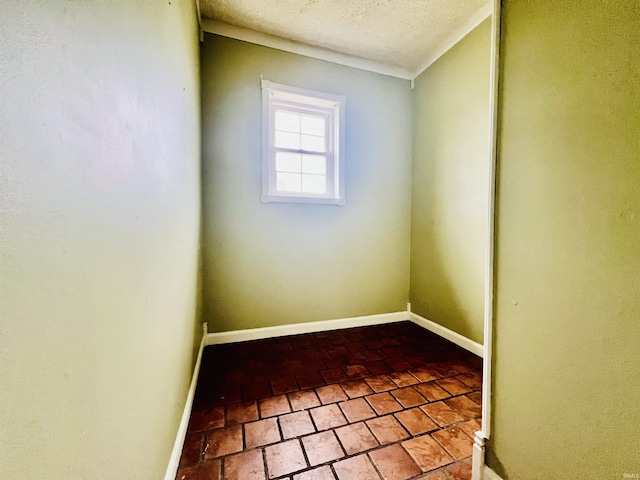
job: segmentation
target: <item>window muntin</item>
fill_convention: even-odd
[[[277,84],[263,80],[263,202],[288,202],[344,204],[344,161],[342,153],[344,142],[344,97],[309,91]]]

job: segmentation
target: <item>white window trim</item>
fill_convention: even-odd
[[[262,84],[262,198],[262,203],[279,202],[338,205],[345,206],[345,111],[346,97],[274,83],[263,79]],[[331,118],[329,135],[326,141],[328,145],[326,154],[327,160],[327,184],[330,189],[325,196],[316,196],[304,193],[300,194],[294,193],[275,192],[275,148],[272,143],[274,136],[274,122],[272,121],[275,110],[270,98],[275,99],[275,103],[282,105],[290,104],[288,108],[297,111],[324,115]],[[302,96],[298,100],[295,96]],[[308,152],[313,154],[318,152]]]

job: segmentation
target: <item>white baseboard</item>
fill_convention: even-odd
[[[483,480],[484,477],[486,440],[481,431],[477,431],[474,436],[474,440],[472,454],[472,475],[471,480]]]
[[[451,330],[410,311],[409,313],[409,319],[414,323],[440,336],[465,349],[481,357],[484,357],[484,346]]]
[[[472,459],[472,480],[503,480],[498,474],[485,464],[486,440],[481,431],[475,432]]]
[[[485,480],[504,480],[498,474],[489,467],[485,465],[484,464],[483,475],[482,479]]]
[[[174,445],[165,475],[165,480],[175,480],[183,447],[186,436],[195,394],[196,387],[204,348],[207,334],[207,326],[206,322],[203,327],[204,332],[201,341],[190,385]]]
[[[206,334],[205,345],[214,345],[293,335],[374,325],[391,323],[409,320],[418,325],[481,357],[484,352],[483,346],[447,328],[409,311],[400,311],[391,313],[354,317],[339,319],[293,324]]]
[[[383,324],[399,322],[408,320],[408,312],[404,311],[390,313],[346,318],[331,320],[302,323],[268,327],[233,331],[216,333],[209,333],[206,337],[206,345],[214,345],[269,338],[308,333]]]

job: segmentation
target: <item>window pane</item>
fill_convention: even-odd
[[[281,148],[300,149],[300,134],[294,133],[275,131],[275,146]]]
[[[301,148],[304,150],[320,152],[325,152],[325,141],[324,137],[315,136],[307,135],[301,135]]]
[[[304,115],[301,118],[301,133],[319,136],[325,136],[325,117],[314,116]]]
[[[321,194],[326,194],[326,176],[322,175],[311,175],[301,174],[302,180],[302,192],[306,193]]]
[[[313,174],[326,175],[326,157],[317,155],[302,155],[301,173]]]
[[[296,113],[281,110],[275,111],[275,128],[276,130],[300,133],[300,115]]]
[[[301,192],[301,178],[300,174],[290,173],[283,173],[277,172],[277,190],[281,192]]]
[[[294,172],[301,173],[301,156],[300,154],[281,152],[276,152],[276,171],[283,172]],[[308,172],[311,173],[317,173],[315,172]]]

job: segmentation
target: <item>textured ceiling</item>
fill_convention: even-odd
[[[417,70],[436,55],[451,35],[465,26],[490,0],[200,0],[202,17],[211,20],[362,58],[411,71]]]

